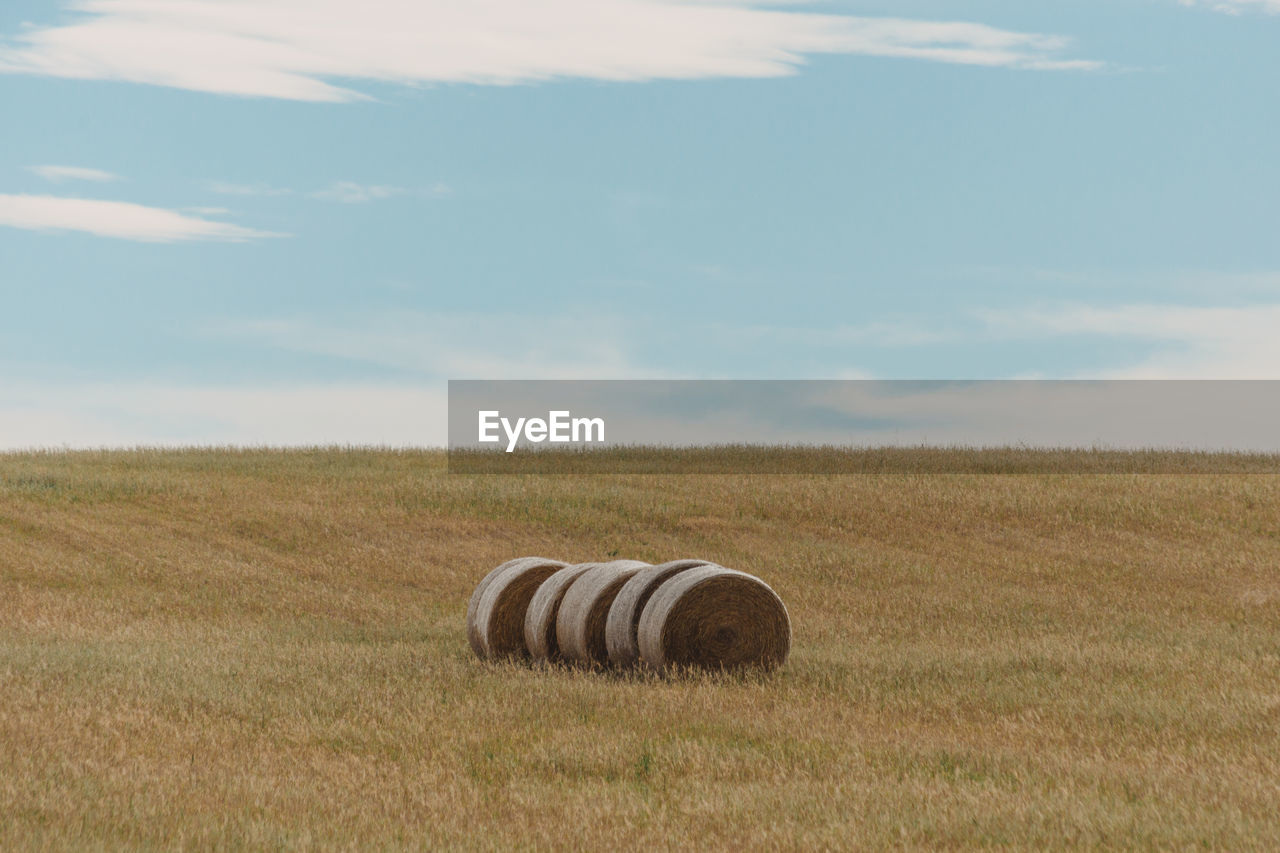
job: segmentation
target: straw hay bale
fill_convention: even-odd
[[[557,641],[563,658],[570,662],[585,665],[606,665],[609,661],[605,638],[605,625],[610,606],[623,585],[638,572],[649,567],[647,563],[630,560],[619,560],[593,567],[576,579],[565,592],[558,611],[556,622]]]
[[[489,572],[477,585],[469,601],[466,617],[466,627],[469,644],[476,655],[481,657],[485,656],[484,646],[476,626],[476,617],[480,600],[489,584],[505,569],[509,566],[531,558],[525,557],[506,561]]]
[[[678,574],[690,569],[713,564],[708,561],[693,559],[683,559],[665,563],[640,570],[621,587],[609,608],[605,626],[605,643],[609,662],[615,667],[630,667],[638,663],[640,658],[637,636],[638,624],[645,605],[661,584]]]
[[[489,574],[477,588],[468,611],[468,637],[480,657],[490,659],[527,655],[523,629],[525,614],[530,601],[543,581],[565,566],[564,562],[537,557],[528,557],[510,561]]]
[[[524,637],[526,646],[534,660],[556,661],[561,659],[556,630],[557,615],[564,595],[574,581],[587,571],[602,564],[594,561],[566,566],[553,574],[543,582],[532,598],[526,611],[524,626]]]
[[[791,640],[790,622],[784,603],[768,585],[754,576],[716,566],[706,566],[687,570],[666,581],[653,594],[643,610],[638,627],[638,642],[641,658],[645,664],[655,669],[688,666],[713,669],[730,669],[753,666],[769,669],[780,665],[788,656]]]

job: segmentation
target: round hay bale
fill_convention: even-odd
[[[476,616],[480,600],[489,584],[506,568],[514,564],[531,558],[525,557],[506,561],[489,572],[477,585],[469,601],[466,617],[466,627],[469,643],[477,656],[484,657],[484,647],[476,627]]]
[[[753,666],[770,669],[784,662],[789,652],[791,640],[790,622],[785,605],[768,585],[751,575],[717,566],[690,569],[671,578],[654,592],[642,613],[638,627],[638,644],[641,657],[645,664],[655,669],[686,666],[713,669],[733,669]]]
[[[526,611],[524,625],[524,638],[527,649],[535,660],[556,661],[561,658],[556,632],[556,624],[559,607],[566,592],[574,581],[587,571],[602,564],[593,562],[565,566],[545,580],[535,593]]]
[[[473,647],[481,658],[496,659],[511,656],[523,656],[527,654],[523,636],[523,626],[526,609],[539,585],[555,572],[565,566],[563,562],[536,557],[515,559],[504,564],[484,579],[473,597],[473,605],[468,612],[468,635]]]
[[[609,608],[605,626],[605,641],[608,658],[611,664],[617,667],[630,667],[638,663],[640,658],[637,636],[638,624],[645,605],[661,584],[678,574],[690,569],[714,564],[708,561],[694,559],[682,559],[649,567],[636,573],[621,587]]]
[[[583,665],[605,665],[609,662],[605,634],[606,621],[610,607],[619,591],[637,572],[649,568],[649,564],[637,561],[620,560],[599,565],[582,574],[568,588],[559,607],[556,622],[557,641],[563,658],[567,661]]]

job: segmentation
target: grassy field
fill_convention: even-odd
[[[1071,847],[1280,849],[1280,476],[1257,474],[853,474],[826,476],[467,476],[446,474],[443,453],[177,451],[0,455],[0,849],[199,848],[836,848]],[[760,575],[788,602],[795,630],[792,659],[773,676],[613,677],[475,661],[463,633],[464,610],[473,585],[496,563],[527,553],[566,559],[703,557]]]

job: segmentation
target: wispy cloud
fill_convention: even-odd
[[[341,319],[298,317],[211,323],[202,334],[241,346],[257,346],[348,361],[378,369],[379,379],[339,383],[297,381],[248,384],[209,384],[130,379],[97,382],[49,377],[35,383],[14,379],[24,371],[0,368],[0,449],[67,446],[76,447],[209,444],[294,446],[324,444],[443,446],[447,439],[446,377],[521,378],[636,378],[654,375],[629,360],[633,347],[624,322],[611,317],[498,315],[474,313],[371,312]]]
[[[59,165],[40,165],[28,167],[29,171],[41,177],[56,183],[74,180],[97,182],[110,182],[120,180],[119,176],[110,172],[93,168]]]
[[[857,324],[838,324],[822,328],[792,327],[773,325],[732,326],[720,325],[708,327],[718,340],[767,341],[769,346],[828,348],[843,348],[851,346],[864,346],[890,348],[906,348],[933,345],[956,341],[957,331],[952,327],[928,327],[912,321],[898,318],[891,320],[880,320]]]
[[[206,330],[211,336],[236,339],[282,350],[341,359],[395,371],[436,378],[540,378],[567,379],[653,376],[631,359],[633,348],[627,324],[612,316],[537,316],[454,312],[440,313],[404,311],[389,313],[372,312],[338,319],[295,317],[215,323]]]
[[[773,77],[792,73],[812,54],[847,54],[905,58],[967,65],[1052,70],[1091,70],[1101,63],[1063,56],[1070,42],[1062,37],[1005,30],[977,23],[857,17],[763,8],[746,0],[491,0],[461,3],[448,0],[234,0],[77,0],[71,7],[85,14],[65,24],[33,28],[14,35],[0,51],[0,71],[83,79],[112,79],[216,93],[313,101],[350,101],[366,95],[332,81],[364,81],[417,85],[446,82],[509,84],[567,78],[625,81],[727,77]]]
[[[1137,362],[1090,374],[1105,378],[1178,379],[1280,379],[1280,308],[1279,304],[1263,304],[1246,307],[1209,307],[1166,305],[1136,305],[1102,308],[1080,306],[1053,310],[1009,310],[981,312],[990,333],[1014,337],[1075,336],[1095,336],[1149,341],[1157,346],[1154,352]]]
[[[249,197],[258,196],[272,197],[285,196],[293,194],[291,189],[275,187],[263,184],[245,184],[221,181],[209,181],[206,185],[209,190],[218,194]]]
[[[818,327],[751,326],[747,327],[709,326],[700,333],[702,338],[722,346],[743,341],[785,352],[813,351],[827,364],[849,348],[870,348],[895,351],[923,347],[944,351],[952,347],[1077,340],[1083,347],[1102,339],[1137,343],[1146,353],[1128,362],[1086,371],[1073,370],[1070,364],[1052,374],[1055,378],[1194,379],[1280,379],[1280,304],[1268,301],[1246,306],[1208,306],[1165,304],[1133,304],[1102,307],[1080,304],[972,310],[954,314],[945,321],[904,318],[862,324]],[[1016,368],[987,378],[1044,378],[1045,373]]]
[[[340,181],[324,189],[316,191],[310,194],[312,198],[345,203],[362,203],[389,198],[406,192],[403,188],[394,186],[362,185],[354,182]]]
[[[140,445],[244,445],[301,446],[337,444],[408,446],[444,446],[447,435],[445,392],[441,386],[366,384],[225,385],[175,384],[140,381],[82,382],[19,384],[0,379],[0,450],[58,447],[132,447]]]
[[[1178,0],[1184,6],[1200,6],[1210,8],[1216,11],[1237,15],[1252,11],[1266,12],[1272,14],[1280,14],[1280,0]]]
[[[205,185],[210,191],[223,195],[250,197],[274,197],[299,196],[319,200],[354,204],[386,199],[409,192],[406,188],[389,185],[369,185],[351,181],[337,181],[324,188],[308,192],[261,183],[248,184],[222,181],[209,181]],[[446,185],[438,183],[424,194],[434,196],[448,195],[453,191]]]
[[[36,195],[0,195],[0,225],[39,231],[72,231],[134,241],[165,243],[188,241],[241,241],[282,235],[188,215],[177,211],[124,202]]]
[[[447,440],[445,377],[519,378],[636,378],[653,375],[630,360],[633,347],[624,322],[610,317],[531,316],[475,313],[373,312],[341,319],[300,317],[214,322],[201,331],[208,338],[346,361],[375,368],[379,379],[341,383],[299,381],[250,384],[208,384],[131,379],[94,382],[53,377],[37,383],[14,379],[22,372],[0,368],[0,449],[67,446],[76,447],[195,444],[246,445],[384,444],[398,446],[443,446]]]

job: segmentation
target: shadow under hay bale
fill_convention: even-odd
[[[529,604],[542,583],[565,566],[564,562],[537,557],[529,557],[510,561],[485,578],[472,600],[478,599],[475,604],[473,618],[469,609],[468,636],[473,638],[473,649],[478,642],[480,657],[493,660],[513,656],[524,657],[529,654],[524,637],[524,623]]]
[[[605,627],[605,643],[608,660],[613,666],[621,668],[635,666],[640,659],[637,633],[640,617],[646,604],[659,586],[674,576],[690,569],[714,564],[709,561],[693,559],[681,559],[642,569],[624,583],[609,607]]]
[[[619,591],[637,572],[650,567],[647,563],[631,560],[619,560],[597,566],[582,574],[569,586],[562,599],[556,619],[556,635],[561,654],[567,662],[583,665],[605,666],[609,661],[605,637],[605,626],[610,607]]]
[[[768,585],[751,575],[717,566],[688,569],[666,581],[653,594],[642,612],[637,633],[641,659],[649,667],[660,670],[676,667],[694,667],[704,669],[735,669],[745,667],[773,668],[784,662],[790,650],[791,638],[790,620],[785,605]]]

